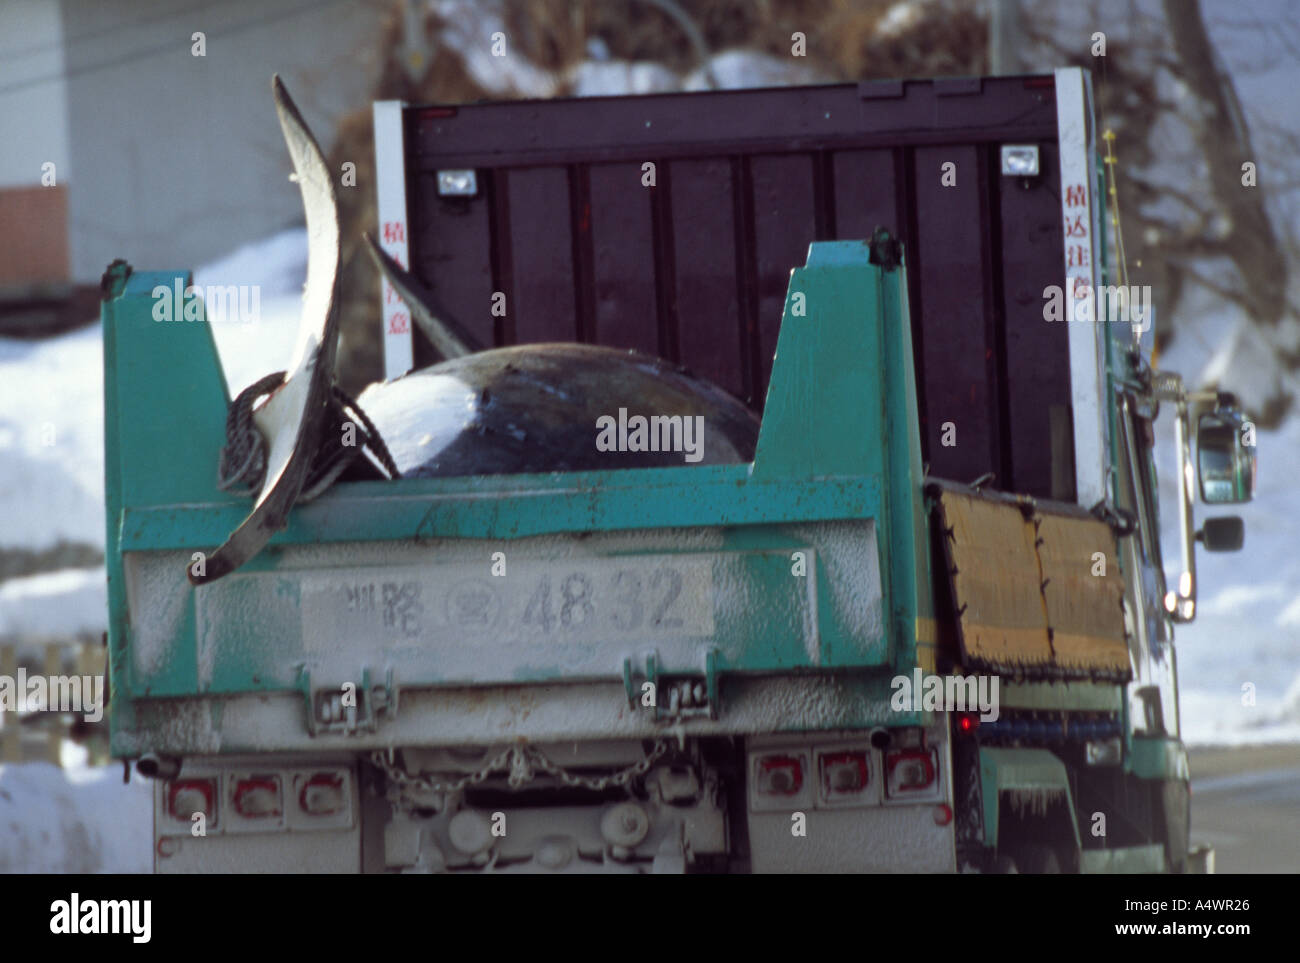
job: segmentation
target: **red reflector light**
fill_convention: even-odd
[[[946,804],[939,804],[934,807],[933,812],[934,823],[939,826],[945,826],[952,822],[953,814],[951,808]]]
[[[853,794],[860,792],[867,787],[869,780],[869,769],[865,752],[847,751],[820,755],[821,778],[825,793],[830,796]]]
[[[343,779],[340,774],[324,772],[314,774],[304,782],[298,796],[298,802],[301,809],[308,814],[321,816],[336,814],[344,808],[345,802]]]
[[[431,107],[419,111],[418,115],[419,119],[434,119],[452,117],[457,115],[457,107]]]
[[[265,777],[253,777],[239,780],[234,787],[232,800],[235,811],[242,817],[251,819],[268,818],[278,818],[281,814],[279,777],[267,776]]]
[[[803,776],[801,760],[795,756],[773,755],[760,759],[758,778],[758,791],[764,795],[791,796],[799,793],[803,785]]]
[[[971,714],[963,714],[959,716],[958,725],[961,732],[966,733],[974,731],[978,727],[979,723],[978,716]]]
[[[1038,77],[1025,78],[1024,87],[1029,89],[1038,88],[1054,87],[1055,80],[1054,76],[1042,76]]]
[[[886,754],[886,789],[891,796],[922,792],[932,787],[935,783],[937,774],[932,752],[920,749],[891,751]]]
[[[215,779],[186,779],[170,782],[168,790],[168,809],[173,818],[187,822],[191,821],[194,813],[202,813],[205,819],[211,819],[214,813],[214,803],[217,795]]]

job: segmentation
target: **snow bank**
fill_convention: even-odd
[[[42,341],[22,341],[0,337],[0,520],[0,549],[20,547],[36,550],[50,548],[61,540],[103,547],[105,530],[103,499],[104,456],[103,452],[102,351],[99,325]]]
[[[136,776],[128,786],[122,783],[120,766],[63,771],[47,763],[33,762],[0,766],[0,873],[152,873],[152,786]]]
[[[429,7],[447,23],[442,33],[444,43],[461,55],[472,78],[483,89],[496,96],[513,96],[529,98],[543,98],[553,96],[559,90],[564,78],[538,67],[522,56],[512,52],[500,8],[470,0],[433,0]],[[497,34],[505,45],[503,57],[492,55]]]
[[[105,627],[107,600],[105,570],[101,567],[87,569],[70,569],[0,582],[0,638],[10,637],[63,639],[101,633]]]
[[[565,92],[578,97],[660,93],[687,90],[751,88],[827,82],[829,78],[805,62],[747,49],[726,50],[712,55],[706,64],[681,77],[660,63],[611,60],[604,42],[596,38],[589,42],[586,60],[563,72],[545,71],[511,50],[507,36],[504,56],[492,55],[495,36],[506,32],[499,8],[469,0],[432,0],[429,8],[443,20],[442,41],[462,57],[474,82],[495,97],[547,98]],[[899,3],[891,12],[893,28],[902,29],[917,15],[908,3]]]
[[[829,78],[802,61],[746,49],[736,49],[721,52],[712,56],[708,63],[708,70],[701,68],[694,71],[685,79],[684,89],[694,91],[714,88],[710,76],[718,89],[733,89],[815,84],[829,82]]]

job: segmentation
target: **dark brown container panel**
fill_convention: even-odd
[[[882,225],[902,239],[908,271],[924,459],[935,476],[967,481],[993,471],[1001,488],[1070,500],[1074,482],[1061,468],[1070,408],[1067,327],[1042,320],[1042,290],[1064,282],[1055,102],[1051,77],[894,82],[631,97],[497,103],[406,111],[408,200],[414,270],[458,321],[492,345],[573,340],[634,349],[682,363],[762,410],[789,276],[814,240],[867,238]],[[1037,143],[1043,174],[1029,182],[1000,175],[999,147],[1005,143]],[[470,199],[437,196],[437,170],[475,168],[480,192]],[[506,316],[491,315],[493,292],[506,295]],[[429,345],[417,343],[417,364],[434,360]]]

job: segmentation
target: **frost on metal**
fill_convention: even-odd
[[[1002,794],[1012,812],[1018,817],[1045,817],[1052,806],[1065,800],[1064,789],[1057,787],[1050,788],[1020,788],[1003,790]]]
[[[190,552],[168,552],[126,553],[123,561],[128,609],[131,616],[132,665],[138,678],[146,679],[166,672],[176,653],[176,644],[182,633],[189,594],[185,568],[190,559]]]

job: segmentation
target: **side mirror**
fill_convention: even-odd
[[[1244,543],[1244,522],[1239,516],[1225,516],[1205,519],[1202,530],[1196,534],[1197,540],[1203,543],[1207,551],[1214,552],[1240,551]]]
[[[1243,415],[1234,408],[1200,414],[1197,427],[1197,473],[1202,501],[1208,504],[1247,503],[1253,498],[1255,478],[1254,426],[1248,423]]]

